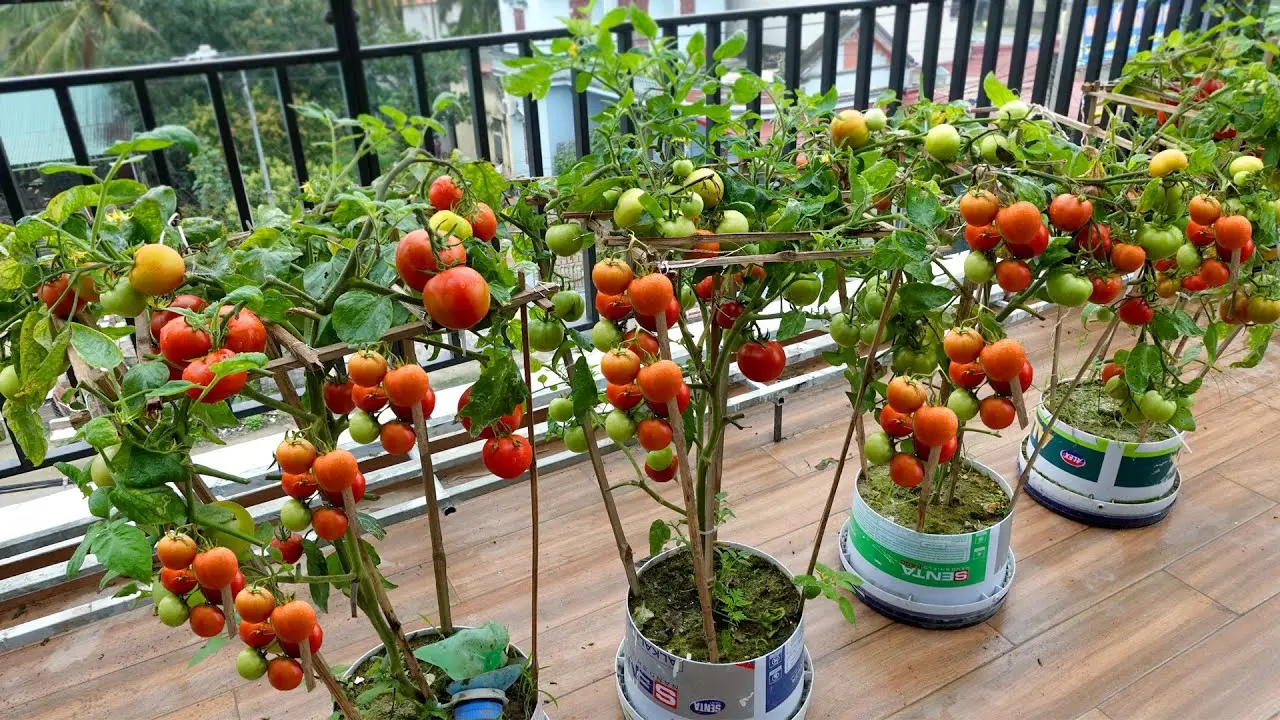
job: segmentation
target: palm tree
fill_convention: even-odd
[[[62,71],[93,67],[98,51],[110,33],[125,30],[152,31],[151,24],[119,0],[68,0],[52,7],[45,3],[12,5],[0,9],[0,52],[4,52],[4,73],[10,75],[21,75]]]
[[[438,17],[443,21],[447,22],[455,7],[460,4],[458,19],[452,26],[452,35],[459,36],[492,33],[501,31],[501,21],[498,0],[438,0],[437,8]]]

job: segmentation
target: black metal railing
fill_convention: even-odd
[[[986,102],[980,79],[1006,61],[1001,78],[1033,100],[1066,114],[1076,105],[1080,81],[1100,80],[1107,52],[1111,53],[1108,75],[1115,78],[1134,49],[1149,49],[1156,31],[1166,35],[1178,27],[1204,28],[1210,21],[1205,0],[1193,0],[1184,17],[1184,0],[1144,0],[1136,44],[1133,37],[1140,4],[1134,0],[1067,0],[1045,0],[1038,34],[1032,32],[1037,9],[1036,0],[1016,0],[1010,44],[1002,42],[1013,0],[852,0],[803,6],[758,8],[656,19],[666,37],[703,30],[709,50],[719,44],[727,28],[746,31],[745,67],[759,74],[764,70],[766,23],[780,24],[782,77],[789,88],[800,88],[807,73],[802,65],[804,24],[809,16],[822,25],[823,37],[816,43],[818,91],[839,84],[841,53],[857,52],[843,63],[853,74],[852,88],[840,106],[867,107],[875,90],[889,89],[908,102],[912,93],[941,100],[966,99],[978,104]],[[460,52],[465,55],[467,83],[472,107],[469,117],[476,156],[492,160],[483,63],[484,53],[531,56],[535,45],[568,35],[563,29],[524,31],[381,45],[361,46],[354,0],[328,0],[336,40],[333,48],[93,70],[26,77],[0,78],[0,103],[11,93],[34,90],[53,91],[75,162],[93,164],[70,92],[76,86],[130,83],[144,130],[157,125],[148,82],[204,78],[239,222],[247,229],[254,221],[222,83],[224,73],[256,70],[273,73],[289,143],[289,159],[300,186],[309,176],[291,78],[298,69],[337,63],[347,114],[369,113],[371,104],[367,76],[371,60],[394,58],[410,61],[418,113],[429,114],[431,92],[423,58],[435,53]],[[539,176],[546,171],[538,102],[527,98],[521,102],[526,122],[522,140],[529,174]],[[0,194],[15,220],[37,209],[26,206],[0,136]],[[575,153],[580,157],[589,152],[590,126],[588,92],[574,93],[570,109]],[[938,95],[940,38],[955,35],[946,96]],[[84,458],[93,451],[82,442],[53,450],[46,462]],[[925,13],[920,60],[911,57],[912,23],[917,10]],[[361,182],[370,184],[380,172],[377,156],[368,155],[357,168]],[[174,171],[161,151],[152,154],[158,180],[171,185]],[[0,467],[0,479],[34,469],[14,443],[19,462]],[[984,24],[980,65],[970,72],[975,22]],[[887,82],[874,83],[876,54],[888,56]],[[623,24],[614,30],[620,48],[632,47],[632,27]],[[584,283],[589,322],[596,321],[591,283]],[[241,416],[265,411],[260,405],[237,407]],[[1027,61],[1032,40],[1038,47],[1032,73]],[[594,263],[594,248],[584,256],[585,268]],[[1257,0],[1257,13],[1262,14],[1270,0]],[[1085,27],[1090,10],[1096,16],[1091,31]],[[462,362],[447,357],[429,367]],[[1065,33],[1058,33],[1065,2]],[[986,17],[974,17],[978,8],[985,9]],[[952,28],[943,28],[949,10]],[[758,98],[749,109],[760,111]],[[19,0],[0,0],[2,6]]]

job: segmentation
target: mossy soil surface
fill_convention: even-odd
[[[715,579],[712,596],[721,663],[742,662],[763,656],[785,643],[802,619],[799,592],[788,575],[766,559],[722,545],[717,551]],[[644,636],[663,649],[679,657],[710,662],[703,632],[701,608],[696,590],[690,553],[686,551],[674,554],[648,567],[640,576],[640,596],[629,598],[632,618]]]
[[[994,525],[1005,518],[1011,510],[1009,498],[997,482],[988,476],[966,465],[961,465],[958,483],[953,501],[946,503],[950,479],[949,475],[944,476],[941,502],[928,505],[924,533],[954,535],[975,532]],[[891,481],[887,464],[870,467],[869,476],[859,481],[859,492],[865,502],[876,512],[901,526],[914,530],[917,522],[920,488],[900,488]]]
[[[404,695],[389,692],[379,695],[367,704],[361,703],[358,707],[363,720],[420,720],[431,715],[424,715],[421,705],[407,701]],[[525,671],[507,692],[508,701],[502,716],[505,720],[529,720],[535,711],[537,692],[529,673]],[[381,678],[368,676],[377,674],[384,656],[380,652],[358,668],[350,679],[340,680],[349,698],[355,698],[376,684]],[[432,689],[438,700],[442,702],[448,699],[445,689],[450,680],[443,671],[428,663],[420,662],[420,666],[431,681]],[[423,635],[409,639],[410,648],[415,649],[439,640],[436,636]],[[509,647],[508,661],[516,658]]]
[[[1103,438],[1124,442],[1139,442],[1140,426],[1125,419],[1124,402],[1108,395],[1100,382],[1081,382],[1072,393],[1058,415],[1058,419],[1075,428]],[[1156,442],[1174,437],[1174,430],[1168,425],[1152,423],[1141,441]],[[1045,399],[1046,408],[1052,409],[1071,384],[1065,382],[1059,384]]]

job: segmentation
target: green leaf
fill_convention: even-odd
[[[188,668],[194,667],[218,652],[228,641],[227,634],[221,633],[212,637],[195,653],[188,664]]]
[[[118,485],[110,490],[110,500],[125,516],[136,524],[157,526],[166,524],[181,525],[187,523],[187,515],[185,502],[173,489],[166,485],[138,490]]]
[[[68,462],[57,462],[52,465],[79,488],[83,493],[89,494],[91,486],[91,479],[87,467],[83,468]]]
[[[1174,429],[1186,432],[1190,432],[1196,430],[1196,424],[1192,412],[1187,408],[1179,407],[1169,421],[1169,423]]]
[[[804,312],[798,309],[794,309],[786,312],[780,320],[778,328],[775,335],[775,339],[781,342],[794,337],[800,334],[804,331],[806,323],[806,317]]]
[[[105,523],[97,522],[88,526],[84,536],[68,561],[66,568],[66,575],[68,579],[75,577],[79,572],[92,546],[97,540],[99,535],[104,531]]]
[[[105,184],[81,185],[73,187],[54,197],[46,207],[45,213],[54,223],[59,225],[76,212],[84,208],[127,204],[141,197],[147,191],[147,187],[136,181],[128,179],[116,179]]]
[[[45,430],[39,416],[39,405],[33,405],[15,398],[5,402],[1,411],[14,440],[18,442],[24,453],[35,466],[43,463],[48,449],[48,444]]]
[[[873,194],[882,192],[891,184],[898,171],[898,166],[893,160],[881,159],[858,175],[864,179],[869,186]]]
[[[917,226],[924,228],[934,228],[946,219],[947,213],[933,193],[919,186],[913,185],[907,189],[905,211],[909,220]]]
[[[168,382],[169,374],[168,368],[162,361],[146,361],[135,365],[128,369],[121,383],[123,397],[138,396],[129,399],[129,405],[135,407],[140,406],[145,401],[144,394],[162,386]]]
[[[382,524],[374,516],[361,512],[356,512],[357,519],[363,531],[374,537],[375,539],[382,540],[386,537],[386,532]]]
[[[1027,178],[1015,175],[1001,176],[1010,184],[1017,200],[1032,202],[1038,207],[1045,207],[1047,203],[1047,196],[1043,187],[1036,182]]]
[[[1017,95],[1012,91],[996,76],[994,72],[988,72],[983,81],[983,88],[987,97],[990,101],[992,105],[998,108],[1006,103],[1017,99]]]
[[[610,30],[627,21],[628,13],[628,7],[624,5],[620,5],[607,12],[599,22],[599,27],[604,30]]]
[[[1241,359],[1230,364],[1232,368],[1252,368],[1257,366],[1262,359],[1271,338],[1274,325],[1253,325],[1248,328],[1248,335],[1247,354]]]
[[[131,140],[119,142],[106,149],[107,154],[116,155],[123,155],[160,150],[176,145],[180,146],[192,155],[198,154],[200,146],[198,138],[192,131],[181,125],[165,125],[136,135]]]
[[[84,440],[98,451],[102,450],[120,443],[119,437],[114,425],[109,417],[102,416],[92,419],[78,430],[76,437]]]
[[[152,549],[143,530],[122,521],[116,521],[107,525],[95,541],[91,550],[98,560],[105,567],[121,575],[143,582],[151,582],[152,558]]]
[[[332,316],[332,324],[339,338],[350,345],[358,345],[378,341],[392,326],[394,311],[392,299],[364,290],[348,290],[336,299]]]
[[[906,314],[921,315],[943,306],[954,297],[954,291],[948,287],[918,282],[910,282],[902,285],[898,291],[902,309]]]
[[[928,244],[924,235],[911,231],[899,229],[884,238],[876,244],[869,258],[870,265],[879,270],[901,269],[914,263],[927,262],[929,258]]]
[[[105,519],[109,517],[112,505],[111,498],[111,488],[98,487],[93,490],[88,499],[88,508],[92,516]]]
[[[476,200],[483,202],[496,212],[502,208],[503,195],[511,184],[488,162],[473,162],[462,165],[460,170]]]
[[[99,179],[92,167],[60,162],[49,162],[41,164],[37,169],[43,174],[49,175],[61,173],[73,173],[94,179],[95,181]]]
[[[111,370],[123,362],[123,353],[115,342],[96,329],[74,322],[70,324],[70,343],[84,362],[92,367],[102,370]]]
[[[649,14],[634,4],[630,9],[630,19],[634,29],[643,36],[652,40],[657,38],[659,31],[659,27]]]
[[[713,59],[717,62],[721,62],[729,58],[735,57],[742,53],[746,46],[747,38],[745,32],[740,30],[735,32],[729,37],[724,40],[713,52]]]
[[[735,103],[744,104],[749,102],[758,97],[761,91],[761,84],[758,78],[753,75],[740,75],[734,82],[732,88],[732,95]]]
[[[306,558],[307,574],[315,576],[328,575],[328,565],[324,554],[313,540],[303,539],[303,547]],[[328,611],[329,584],[325,582],[308,583],[312,602],[324,612]]]
[[[686,45],[686,53],[694,63],[700,63],[703,59],[703,52],[705,48],[705,37],[702,31],[696,31],[690,38]]]
[[[649,555],[656,555],[660,553],[665,545],[671,539],[671,530],[668,524],[662,520],[654,520],[651,524],[649,531]]]
[[[573,371],[570,379],[571,397],[573,401],[575,417],[585,423],[587,416],[597,403],[598,397],[598,391],[592,373],[585,356],[579,356],[573,367]]]
[[[278,276],[284,274],[292,262],[301,256],[301,250],[289,247],[265,247],[260,245],[248,246],[243,245],[232,253],[232,261],[239,273],[258,283],[262,283],[270,276]],[[273,233],[278,235],[278,231],[269,228],[256,230],[255,235],[259,233]],[[251,236],[245,243],[246,245],[255,238]]]
[[[182,455],[178,453],[164,453],[156,452],[126,441],[112,461],[112,467],[118,471],[118,484],[129,488],[140,489],[156,488],[168,483],[178,483],[185,482],[189,476],[182,462]]]
[[[188,388],[197,387],[194,383],[183,380],[171,380],[164,383],[164,384],[146,393],[145,398],[151,399],[175,396],[184,393]]]
[[[1132,396],[1136,397],[1146,391],[1154,374],[1159,373],[1161,368],[1159,355],[1160,351],[1156,346],[1149,344],[1141,344],[1133,347],[1126,358],[1124,369],[1124,377],[1129,388]],[[1152,360],[1154,360],[1154,373],[1152,367]]]
[[[509,414],[526,399],[527,388],[523,383],[519,370],[510,352],[500,351],[492,357],[471,389],[469,401],[458,414],[471,420],[471,435],[478,435],[486,427],[494,424],[504,415]]]
[[[264,367],[267,363],[268,359],[264,353],[253,352],[255,353],[239,353],[230,358],[214,363],[210,368],[214,373],[219,378],[251,369]]]

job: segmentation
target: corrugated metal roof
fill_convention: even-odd
[[[15,167],[37,165],[45,162],[73,160],[73,154],[53,91],[39,90],[0,95],[0,136],[11,164]],[[98,156],[113,143],[127,138],[130,132],[129,124],[118,111],[118,103],[107,86],[72,86],[70,93],[90,156]]]

